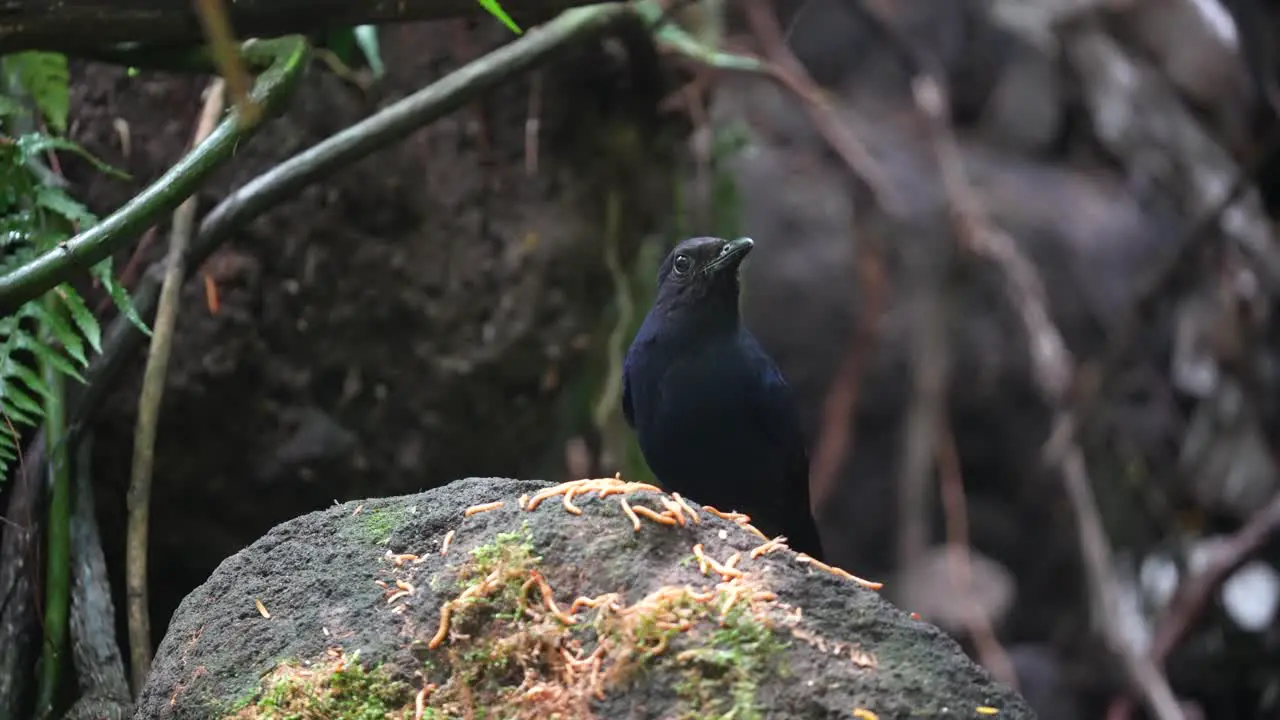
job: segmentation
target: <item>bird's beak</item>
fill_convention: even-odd
[[[747,236],[728,241],[723,247],[719,255],[704,267],[704,272],[709,273],[717,272],[723,269],[735,269],[752,249],[754,244],[753,240]]]

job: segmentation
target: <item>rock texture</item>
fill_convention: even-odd
[[[550,486],[542,482],[470,478],[416,495],[349,503],[287,521],[227,560],[179,605],[158,653],[135,718],[284,717],[336,713],[353,717],[454,717],[483,706],[505,717],[674,717],[803,718],[869,717],[890,718],[981,717],[993,707],[1001,720],[1035,717],[1021,697],[997,684],[938,629],[893,607],[872,591],[781,548],[751,556],[765,542],[744,525],[689,503],[676,520],[672,497],[639,488],[600,499],[599,491],[523,504]],[[466,516],[466,508],[498,501],[504,505]],[[440,634],[442,606],[450,607],[448,634]]]

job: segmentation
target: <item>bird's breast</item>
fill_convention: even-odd
[[[675,364],[662,375],[639,419],[637,432],[643,451],[659,464],[683,465],[689,472],[718,456],[722,462],[724,453],[734,453],[739,457],[751,455],[758,450],[758,426],[752,412],[749,388],[742,382],[741,373],[726,365],[687,365]]]

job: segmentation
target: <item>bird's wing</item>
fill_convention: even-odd
[[[764,391],[757,394],[756,414],[768,433],[783,453],[781,482],[790,497],[776,509],[783,527],[787,527],[788,541],[792,548],[820,559],[825,554],[812,510],[809,482],[810,465],[806,439],[791,391],[777,367],[770,362]]]
[[[779,446],[784,448],[788,451],[787,465],[788,471],[797,471],[802,468],[807,479],[808,461],[807,445],[790,388],[776,366],[770,363],[763,382],[763,391],[755,394],[757,401],[755,410],[760,422]]]
[[[633,408],[631,395],[629,366],[630,364],[630,354],[624,361],[624,366],[622,372],[622,409],[624,417],[628,425],[634,429],[635,425],[634,420]]]
[[[744,339],[745,346],[749,353],[755,356],[753,364],[759,374],[754,382],[758,389],[748,395],[752,398],[752,408],[756,421],[784,454],[784,468],[789,480],[793,480],[807,489],[809,466],[807,444],[791,389],[777,366],[753,337]]]

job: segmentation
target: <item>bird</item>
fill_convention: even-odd
[[[771,536],[784,535],[790,548],[821,560],[822,547],[809,502],[809,461],[807,443],[790,388],[777,365],[741,320],[739,269],[755,243],[750,237],[728,239],[706,236],[683,239],[664,258],[658,269],[657,295],[624,356],[621,411],[632,429],[648,467],[664,487],[698,502],[749,515],[753,525]]]

